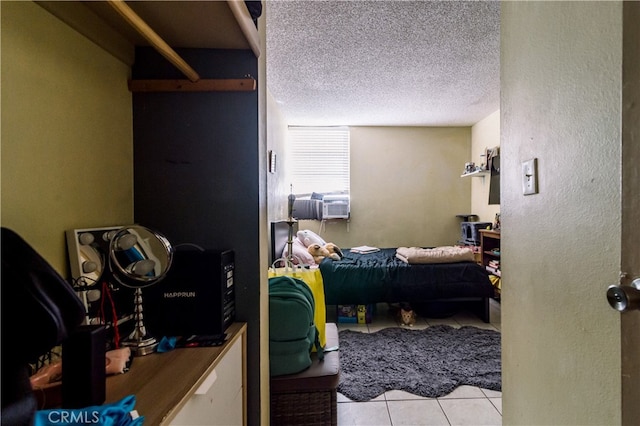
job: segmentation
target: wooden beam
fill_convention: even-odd
[[[250,46],[256,57],[260,57],[260,42],[257,29],[250,15],[249,15],[247,7],[244,1],[238,0],[227,0],[227,3]]]
[[[194,82],[198,81],[200,77],[195,70],[188,65],[159,35],[122,0],[108,0],[108,4],[117,12],[143,37],[163,56],[171,63],[179,69],[190,81]]]
[[[256,90],[256,80],[252,78],[246,78],[244,79],[202,79],[196,82],[192,82],[188,80],[173,80],[169,79],[145,80],[129,80],[128,86],[131,92],[195,92],[216,91],[220,92],[225,91],[252,91]]]

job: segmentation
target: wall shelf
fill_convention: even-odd
[[[490,174],[490,171],[486,170],[479,170],[469,173],[465,173],[461,175],[462,178],[471,177],[484,177]]]

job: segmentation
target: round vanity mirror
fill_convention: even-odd
[[[173,256],[173,248],[167,238],[157,232],[141,226],[134,225],[122,228],[112,236],[110,246],[110,268],[115,279],[124,286],[135,288],[142,288],[153,284],[163,279],[166,275],[171,265]]]
[[[143,320],[142,288],[152,285],[162,280],[166,275],[172,263],[174,250],[167,238],[159,233],[138,225],[133,225],[122,228],[113,234],[110,241],[109,254],[109,269],[114,279],[124,286],[135,288],[134,318],[135,322],[134,329],[128,337],[122,341],[122,345],[130,347],[133,355],[144,355],[154,352],[158,344],[156,339],[147,333]]]

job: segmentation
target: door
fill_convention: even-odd
[[[628,285],[631,280],[640,277],[640,220],[640,80],[640,28],[637,24],[640,20],[640,2],[624,2],[623,11],[623,60],[622,121],[622,211],[621,271],[628,273],[622,284]],[[637,425],[640,421],[640,347],[640,310],[621,314],[622,425]]]

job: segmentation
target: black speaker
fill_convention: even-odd
[[[106,336],[105,325],[80,325],[62,345],[62,408],[82,408],[90,406],[103,404],[105,400],[106,388],[105,358],[106,348]]]
[[[164,336],[215,336],[222,335],[235,318],[234,252],[230,249],[225,251],[190,249],[178,249],[174,254],[172,265],[165,279],[154,285],[143,289],[145,323],[148,333],[159,339]]]

